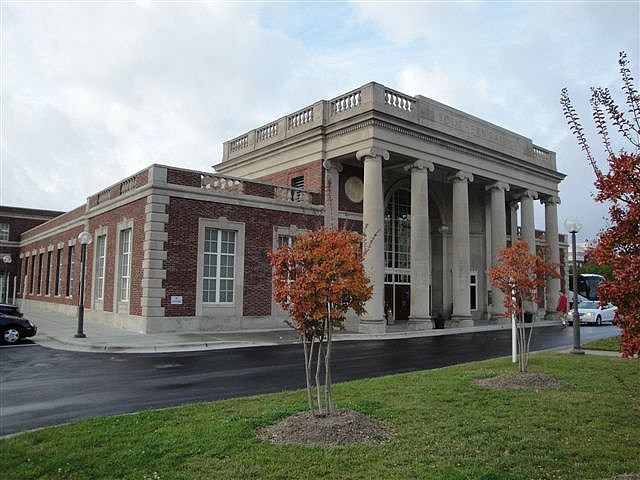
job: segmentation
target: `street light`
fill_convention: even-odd
[[[576,217],[568,217],[565,222],[565,228],[571,233],[572,241],[572,266],[573,270],[572,274],[573,282],[573,307],[572,311],[573,327],[573,347],[570,353],[575,354],[584,354],[584,352],[581,348],[580,335],[580,321],[578,307],[578,296],[576,250],[576,233],[579,232],[582,226],[581,222]]]
[[[78,240],[81,245],[81,265],[80,282],[79,293],[78,316],[78,321],[77,332],[73,337],[80,338],[87,338],[83,331],[84,309],[84,285],[85,277],[86,255],[87,245],[92,242],[92,237],[90,233],[85,230],[78,235]]]
[[[4,275],[6,278],[6,288],[5,299],[6,297],[5,303],[10,303],[8,302],[9,296],[9,273],[8,271],[9,265],[12,261],[12,256],[7,254],[3,256],[2,260],[4,264]],[[4,288],[4,278],[3,280],[3,290]],[[1,295],[0,293],[0,301],[2,300]],[[2,290],[1,288],[0,291]]]

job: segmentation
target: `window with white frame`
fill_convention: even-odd
[[[53,268],[53,250],[49,250],[47,256],[47,268],[45,288],[45,293],[46,295],[50,295],[50,285],[52,276]]]
[[[277,244],[278,248],[280,248],[284,246],[291,246],[295,242],[296,236],[294,235],[282,234],[278,234],[277,240]]]
[[[10,228],[9,224],[5,223],[0,223],[0,241],[9,241],[9,232]]]
[[[73,296],[74,271],[74,251],[75,249],[73,245],[69,245],[68,249],[67,268],[66,292],[66,296]]]
[[[62,267],[63,249],[58,247],[57,254],[57,261],[56,278],[55,295],[57,296],[61,295],[62,285]]]
[[[119,249],[119,265],[120,287],[120,291],[119,300],[122,302],[128,302],[130,297],[131,256],[131,236],[132,230],[130,229],[120,230]]]
[[[106,250],[106,235],[97,236],[96,247],[96,299],[102,300],[104,296],[104,280],[105,272]]]
[[[470,285],[469,283],[470,290],[470,310],[477,310],[477,292],[478,288],[477,281],[478,277],[477,272],[470,272]]]
[[[205,227],[202,287],[202,303],[233,303],[234,299],[235,264],[236,240],[236,232],[232,230],[227,230]]]

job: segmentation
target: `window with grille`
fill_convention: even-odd
[[[296,176],[291,179],[291,187],[299,189],[304,189],[304,176]]]
[[[104,277],[105,273],[106,251],[106,235],[102,235],[97,238],[96,245],[96,256],[97,254],[96,263],[96,299],[102,300],[104,296]]]
[[[47,268],[45,286],[45,295],[50,295],[50,284],[52,276],[53,266],[53,251],[49,251],[47,257]]]
[[[236,231],[213,228],[205,228],[203,257],[202,298],[203,303],[233,303],[234,299],[235,264]]]
[[[131,258],[131,229],[120,230],[119,265],[120,287],[120,293],[119,298],[121,302],[128,302],[130,297]]]
[[[62,286],[62,261],[63,249],[59,248],[57,251],[57,263],[56,274],[55,291],[55,295],[58,296],[61,294]]]
[[[66,292],[66,296],[72,296],[73,291],[74,275],[74,251],[75,249],[73,245],[68,246],[67,270]]]
[[[9,241],[9,232],[10,228],[9,224],[5,223],[0,223],[0,241]]]

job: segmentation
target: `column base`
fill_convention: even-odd
[[[386,332],[386,323],[383,317],[382,319],[362,319],[360,320],[358,329],[359,333],[372,334],[378,334]]]
[[[417,331],[428,330],[433,329],[433,325],[432,321],[430,317],[412,317],[410,316],[407,323],[407,329],[410,331]]]
[[[512,321],[510,317],[505,317],[504,314],[492,314],[491,319],[490,318],[491,323],[499,325],[510,325]]]
[[[447,327],[454,328],[474,327],[473,319],[469,316],[457,316],[453,315],[447,323]]]
[[[543,320],[554,321],[560,322],[560,316],[558,312],[555,312],[547,311],[545,316]]]

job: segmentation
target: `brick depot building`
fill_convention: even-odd
[[[567,248],[557,230],[558,185],[565,176],[556,170],[555,154],[533,144],[532,140],[421,96],[411,97],[373,82],[329,101],[321,101],[224,143],[223,161],[208,173],[155,164],[88,198],[86,204],[22,233],[19,243],[20,292],[27,312],[52,311],[74,316],[78,302],[80,263],[78,234],[86,229],[94,238],[87,250],[84,315],[91,320],[141,332],[261,329],[283,327],[284,316],[271,297],[271,273],[266,254],[302,232],[325,225],[361,230],[372,243],[364,262],[375,289],[363,319],[350,319],[347,327],[365,332],[383,332],[389,322],[405,322],[409,329],[432,329],[435,319],[444,320],[445,327],[504,321],[501,293],[488,285],[485,272],[496,260],[499,249],[518,236],[528,242],[532,249],[548,246],[548,261],[559,262]],[[529,307],[537,316],[553,315],[561,280],[551,280],[541,304]],[[534,200],[545,204],[545,233],[534,230]]]

